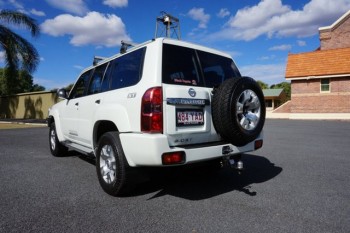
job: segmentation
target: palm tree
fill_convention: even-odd
[[[31,33],[32,37],[36,37],[39,36],[40,30],[39,26],[35,20],[25,14],[19,12],[7,10],[0,10],[0,50],[4,51],[5,55],[5,59],[6,67],[8,68],[9,74],[16,75],[18,70],[24,70],[30,73],[36,70],[36,68],[39,63],[39,55],[37,51],[32,44],[25,39],[14,32],[5,25],[12,24],[16,26],[20,26],[28,29]]]

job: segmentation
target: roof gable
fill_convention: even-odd
[[[329,26],[321,27],[320,26],[319,31],[325,31],[332,30],[340,25],[350,17],[350,10],[349,10],[336,21],[331,25]]]

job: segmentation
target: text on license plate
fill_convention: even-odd
[[[204,117],[203,110],[195,110],[181,109],[177,109],[176,113],[177,123],[176,125],[179,126],[202,125],[204,125]]]

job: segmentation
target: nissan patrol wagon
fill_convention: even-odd
[[[226,53],[195,44],[168,38],[157,38],[123,51],[117,55],[100,61],[82,72],[69,94],[63,89],[58,90],[58,95],[62,100],[50,108],[48,120],[50,151],[55,156],[64,156],[69,149],[96,157],[96,167],[98,179],[103,190],[111,195],[117,196],[123,193],[129,181],[128,178],[130,171],[139,167],[151,167],[184,166],[205,161],[217,161],[223,159],[233,164],[239,164],[241,154],[259,149],[263,143],[262,131],[265,119],[264,97],[260,88],[252,78],[242,77],[232,58]]]

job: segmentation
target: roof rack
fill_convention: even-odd
[[[133,47],[137,46],[137,44],[127,41],[123,41],[122,39],[121,44],[120,53],[122,54],[126,53],[126,52],[129,47]]]
[[[108,58],[105,57],[97,56],[94,56],[93,61],[93,66],[96,66],[99,62],[104,60]]]

